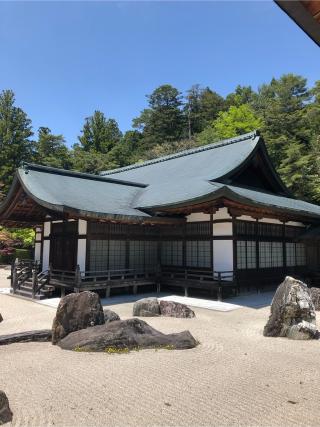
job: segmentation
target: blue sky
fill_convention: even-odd
[[[91,115],[95,109],[100,109],[109,117],[115,118],[123,131],[131,128],[131,122],[146,105],[145,95],[151,93],[159,85],[169,83],[184,91],[196,83],[210,87],[224,96],[232,91],[237,84],[257,86],[284,73],[293,72],[307,77],[310,85],[320,78],[320,50],[272,1],[257,2],[81,2],[0,2],[0,89],[13,89],[16,95],[17,104],[23,108],[32,120],[35,131],[40,126],[49,126],[54,133],[63,133],[69,146],[76,142],[85,117]]]

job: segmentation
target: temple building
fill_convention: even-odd
[[[295,198],[285,186],[276,172],[267,153],[264,141],[257,131],[241,136],[167,156],[94,175],[29,164],[18,169],[8,196],[0,207],[0,224],[11,227],[36,227],[36,239],[34,255],[38,265],[39,282],[32,294],[41,293],[48,284],[59,288],[86,289],[106,289],[108,294],[115,287],[155,283],[159,286],[182,286],[186,292],[194,288],[220,292],[223,287],[238,291],[249,288],[260,289],[269,284],[277,285],[287,273],[302,278],[310,277],[316,272],[319,260],[318,242],[312,236],[312,232],[320,222],[320,207]],[[27,292],[27,286],[17,280],[15,291],[22,294]]]

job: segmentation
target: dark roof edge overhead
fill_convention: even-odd
[[[101,175],[97,175],[93,174],[74,171],[57,168],[40,165],[29,163],[23,163],[21,168],[19,170],[23,169],[28,174],[28,170],[32,170],[59,175],[67,176],[84,179],[93,180],[112,183],[122,185],[144,188],[148,186],[145,184],[113,178],[105,177]]]
[[[106,176],[135,169],[140,168],[158,163],[160,163],[181,157],[187,156],[217,148],[236,143],[250,139],[253,139],[260,136],[259,130],[256,130],[236,137],[226,139],[210,144],[186,150],[180,151],[176,153],[169,155],[160,157],[150,160],[144,162],[138,163],[115,169],[104,171],[100,173],[100,176]]]
[[[223,198],[232,201],[242,203],[248,206],[263,208],[268,209],[272,211],[282,212],[280,213],[286,212],[292,215],[294,213],[302,217],[309,218],[320,218],[320,212],[319,215],[301,210],[297,209],[290,208],[280,207],[276,205],[272,205],[257,201],[252,200],[251,198],[240,195],[235,192],[226,185],[224,185],[218,189],[211,192],[205,195],[188,200],[182,201],[181,202],[164,205],[155,206],[135,207],[138,209],[152,210],[156,210],[160,211],[164,209],[171,209],[189,207],[200,204],[205,203],[219,199]]]
[[[308,10],[304,6],[300,1],[296,0],[275,0],[275,2],[296,24],[320,47],[320,25]]]

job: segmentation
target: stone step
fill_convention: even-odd
[[[17,290],[16,290],[15,294],[27,298],[32,298],[32,292],[24,290],[19,289]],[[46,295],[41,294],[37,294],[35,297],[35,299],[40,300],[47,298]]]

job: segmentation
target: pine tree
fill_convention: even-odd
[[[186,131],[187,128],[185,118],[182,111],[182,95],[178,90],[170,85],[164,85],[157,88],[152,94],[147,96],[149,105],[149,108],[142,111],[139,117],[133,120],[133,126],[136,128],[141,130],[144,138],[144,143],[147,149],[148,148],[158,143],[172,142],[181,139]]]
[[[38,131],[38,140],[36,144],[36,153],[35,158],[37,163],[44,165],[60,168],[69,169],[71,165],[68,147],[65,145],[65,141],[62,135],[56,135],[52,134],[50,129],[46,127],[40,127]]]
[[[78,137],[81,147],[86,151],[94,150],[101,153],[105,154],[109,152],[120,140],[122,135],[117,123],[114,119],[107,119],[103,113],[99,111],[95,111],[93,116],[86,118],[82,131],[81,130],[82,135]]]
[[[13,179],[15,171],[24,161],[32,161],[34,154],[34,144],[31,138],[33,134],[31,125],[31,121],[26,114],[21,108],[15,106],[15,98],[14,93],[10,90],[3,90],[0,95],[0,176],[1,190],[5,193],[7,192]]]

